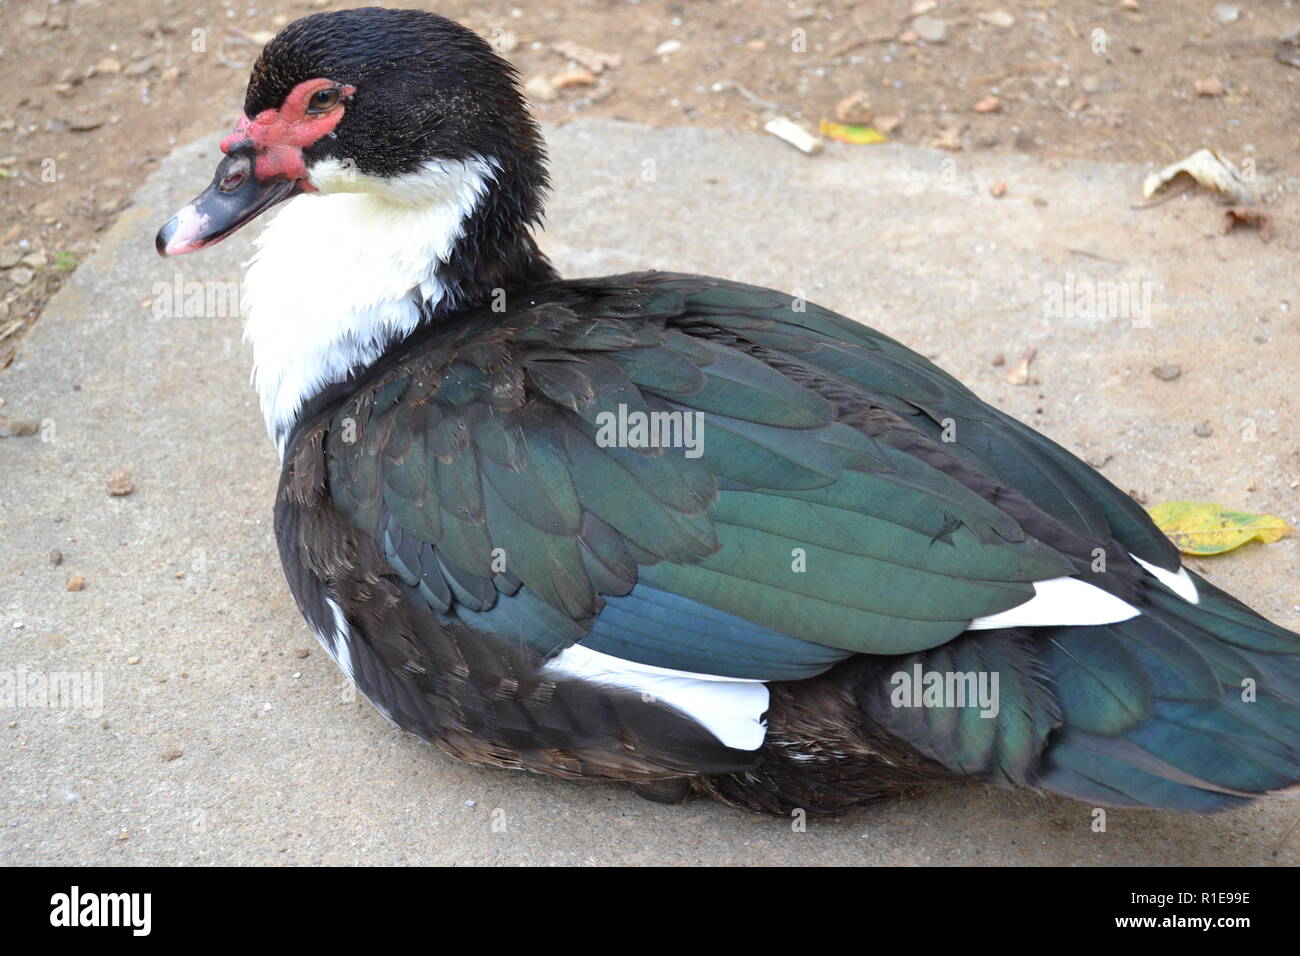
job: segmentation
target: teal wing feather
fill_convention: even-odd
[[[515,637],[548,655],[577,640],[649,663],[729,676],[787,679],[810,675],[852,654],[903,654],[944,644],[974,619],[1018,605],[1033,596],[1033,582],[1074,572],[1073,559],[1027,531],[1025,521],[985,493],[998,479],[968,448],[945,448],[919,426],[957,400],[941,372],[887,340],[852,334],[830,313],[780,314],[786,299],[776,293],[708,280],[650,275],[550,286],[503,314],[472,315],[428,332],[378,369],[340,410],[326,440],[330,491],[338,506],[378,541],[396,574],[440,613]],[[624,447],[602,440],[601,427],[621,412],[698,417],[703,426],[698,458],[683,448]],[[889,417],[889,435],[851,413],[869,403]],[[655,641],[653,623],[667,616],[678,626]]]

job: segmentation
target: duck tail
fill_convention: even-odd
[[[1109,625],[969,631],[951,644],[866,669],[855,691],[870,728],[900,739],[949,770],[999,784],[1031,786],[1099,805],[1207,813],[1240,806],[1256,797],[1294,787],[1300,780],[1300,636],[1273,624],[1195,574],[1199,600],[1195,605],[1161,586],[1152,588],[1139,616]],[[897,707],[897,673],[985,673],[998,691],[992,706]]]

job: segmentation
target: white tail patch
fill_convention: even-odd
[[[566,677],[633,690],[661,701],[681,711],[702,725],[726,746],[742,750],[757,750],[763,743],[767,729],[762,719],[769,706],[769,691],[762,681],[693,673],[631,662],[575,644],[567,648],[545,665],[541,673],[549,678]]]
[[[1195,583],[1190,577],[1184,567],[1180,567],[1177,572],[1171,572],[1154,565],[1130,553],[1130,557],[1163,584],[1168,587],[1185,600],[1193,604],[1199,604],[1199,593]]]
[[[968,630],[994,629],[999,628],[1106,624],[1127,620],[1140,615],[1140,610],[1127,602],[1077,578],[1063,577],[1034,582],[1035,596],[1025,603],[1001,612],[972,620]]]

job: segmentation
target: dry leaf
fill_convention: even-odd
[[[1019,361],[1006,373],[1006,380],[1008,384],[1019,386],[1027,385],[1030,379],[1029,370],[1029,365],[1036,356],[1037,350],[1034,346],[1025,351]]]
[[[572,70],[561,72],[550,77],[550,83],[553,89],[561,90],[573,87],[594,85],[596,81],[594,74],[585,68],[578,68]]]
[[[963,148],[961,138],[962,128],[953,126],[941,129],[938,134],[930,139],[927,145],[932,148],[940,148],[952,151],[959,151]]]
[[[1227,552],[1253,540],[1272,543],[1295,531],[1284,519],[1274,516],[1227,510],[1217,503],[1176,501],[1165,502],[1148,509],[1152,520],[1170,539],[1183,554],[1210,555]]]
[[[1224,228],[1224,234],[1232,232],[1239,225],[1253,226],[1257,228],[1261,240],[1267,243],[1271,241],[1273,220],[1271,214],[1261,209],[1246,207],[1233,207],[1225,211]]]
[[[1254,197],[1251,189],[1234,166],[1211,149],[1203,148],[1180,161],[1170,165],[1146,178],[1143,184],[1143,196],[1148,199],[1180,175],[1187,175],[1206,188],[1222,193],[1240,204],[1248,205],[1253,202]]]
[[[862,90],[858,90],[838,101],[834,108],[835,119],[846,124],[864,126],[871,123],[874,117],[869,98],[866,92]]]
[[[874,125],[882,134],[888,135],[892,133],[900,127],[904,120],[904,114],[890,114],[876,117]]]
[[[609,54],[586,47],[579,44],[566,41],[562,41],[554,44],[552,48],[555,52],[589,70],[595,74],[600,74],[606,69],[619,68],[622,64],[622,56],[615,54]]]

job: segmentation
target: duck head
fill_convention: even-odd
[[[300,194],[367,193],[403,206],[434,202],[450,187],[446,181],[465,163],[492,157],[491,200],[480,206],[501,221],[490,223],[496,235],[522,229],[538,220],[546,179],[541,138],[518,89],[515,70],[476,34],[442,17],[420,11],[366,8],[313,15],[291,23],[265,46],[252,70],[241,120],[220,145],[224,155],[209,186],[160,229],[155,246],[162,256],[182,255],[215,244],[275,205]]]

